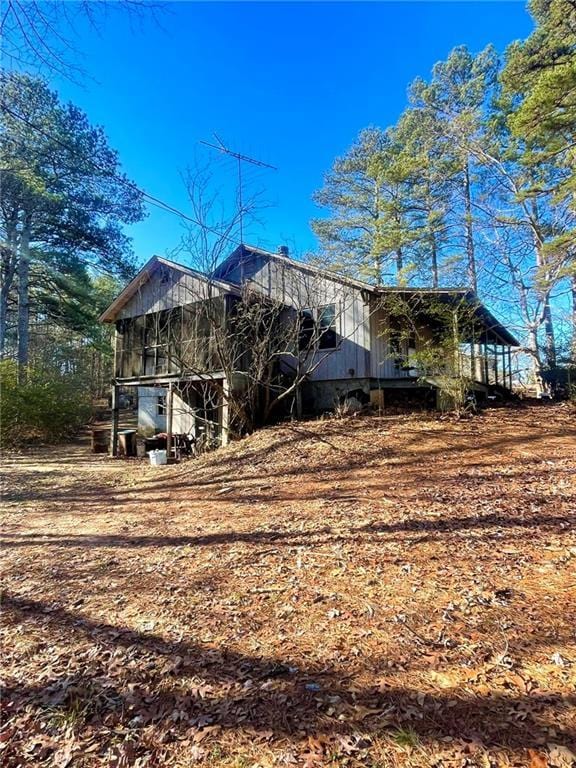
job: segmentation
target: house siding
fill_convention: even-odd
[[[395,369],[394,361],[389,352],[389,333],[387,319],[384,311],[380,308],[373,306],[370,321],[370,331],[372,339],[372,349],[370,373],[370,377],[379,379],[396,378],[398,373]]]
[[[213,284],[195,277],[164,266],[166,281],[163,283],[160,271],[155,271],[150,278],[143,283],[137,292],[122,308],[118,313],[118,318],[120,319],[149,314],[172,308],[189,304],[215,296],[222,295],[223,291]]]
[[[334,351],[323,350],[311,355],[307,367],[313,369],[309,379],[315,381],[370,377],[370,308],[363,291],[356,287],[312,273],[279,259],[268,258],[247,259],[242,266],[244,280],[255,289],[298,310],[334,304],[336,312],[336,329],[340,346]]]
[[[166,429],[166,416],[158,413],[158,402],[160,397],[166,395],[166,390],[158,387],[138,387],[138,429],[141,434],[147,436],[152,435],[158,432],[164,432]]]

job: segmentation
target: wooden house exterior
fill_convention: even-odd
[[[142,431],[185,432],[209,428],[221,444],[227,442],[230,426],[227,400],[232,389],[242,386],[242,369],[226,373],[219,364],[219,353],[212,329],[228,323],[234,308],[247,292],[261,296],[285,308],[286,317],[298,318],[302,335],[316,331],[314,343],[279,355],[279,366],[286,375],[294,375],[295,366],[305,373],[299,390],[304,411],[319,412],[332,408],[352,395],[365,403],[389,389],[435,390],[434,380],[427,381],[409,359],[433,332],[434,317],[427,307],[441,305],[467,308],[467,330],[460,336],[462,364],[477,391],[486,391],[491,385],[511,389],[512,381],[511,347],[518,346],[515,337],[466,289],[442,290],[398,289],[377,287],[290,259],[284,249],[275,254],[251,246],[240,246],[209,276],[157,256],[150,260],[101,316],[102,321],[116,324],[113,393],[113,407],[117,401],[118,387],[138,387],[140,403],[139,424]],[[418,307],[413,336],[394,327],[388,306],[391,300]]]

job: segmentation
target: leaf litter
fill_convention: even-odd
[[[576,412],[566,404],[491,409],[468,421],[444,421],[432,415],[396,415],[288,424],[263,430],[202,459],[164,468],[90,455],[84,443],[32,451],[6,461],[7,488],[3,514],[3,685],[0,753],[3,766],[368,766],[518,766],[566,768],[576,755]]]

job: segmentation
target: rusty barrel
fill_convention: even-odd
[[[118,448],[119,455],[129,457],[137,457],[137,451],[136,432],[135,428],[130,430],[123,430],[118,433]]]
[[[92,431],[91,445],[92,453],[107,453],[109,449],[111,429],[107,428],[94,428]]]

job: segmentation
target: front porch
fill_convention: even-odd
[[[457,289],[418,291],[407,289],[385,289],[385,294],[372,310],[371,329],[373,344],[371,372],[382,388],[410,388],[428,382],[434,386],[434,379],[446,375],[468,379],[471,389],[486,393],[494,388],[512,392],[515,370],[515,356],[512,350],[520,344],[509,330],[498,321],[471,291]]]

